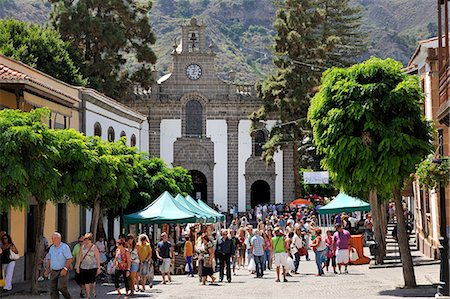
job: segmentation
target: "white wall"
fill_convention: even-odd
[[[244,212],[246,209],[246,183],[244,173],[245,175],[245,163],[251,155],[252,151],[252,139],[250,135],[251,120],[240,120],[238,127],[238,208],[239,212]]]
[[[177,138],[181,137],[181,119],[162,119],[160,125],[160,156],[167,164],[171,168],[174,161],[174,143]]]
[[[276,175],[275,186],[275,203],[283,203],[283,151],[280,150],[274,154],[273,160],[275,164],[275,171]],[[267,123],[266,127],[270,133],[270,131],[276,123],[276,121],[274,120],[268,120]]]
[[[94,136],[94,125],[96,122],[100,122],[102,132],[101,139],[107,140],[108,132],[108,128],[111,127],[114,129],[115,137],[115,141],[119,140],[121,132],[124,131],[127,138],[127,144],[130,145],[131,137],[133,133],[136,137],[136,145],[140,151],[147,152],[149,151],[148,143],[148,122],[146,121],[141,125],[140,123],[115,114],[98,106],[86,101],[86,136]],[[147,136],[144,140],[141,141],[142,136]],[[141,131],[141,126],[146,131]]]
[[[214,181],[213,194],[214,204],[222,205],[223,210],[227,210],[228,204],[228,146],[227,125],[226,120],[206,120],[206,135],[211,138],[211,140],[214,144],[214,160],[215,164],[214,169]]]

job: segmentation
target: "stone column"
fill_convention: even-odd
[[[283,148],[283,202],[288,202],[294,200],[295,194],[294,178],[293,159],[293,149],[291,144]]]
[[[149,152],[150,156],[160,157],[160,133],[161,118],[156,116],[151,114],[150,112],[149,123]]]
[[[239,119],[227,119],[228,148],[228,197],[227,204],[228,202],[227,212],[231,206],[238,206],[238,143],[238,133]]]

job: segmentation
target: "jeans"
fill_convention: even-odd
[[[220,260],[220,279],[223,280],[225,267],[226,265],[226,272],[227,280],[230,281],[231,281],[231,254],[223,254],[225,255],[220,255],[219,262]]]
[[[64,276],[60,276],[60,271],[53,270],[51,271],[50,280],[50,286],[51,298],[54,299],[59,299],[59,291],[66,299],[70,299],[72,298],[69,292],[67,287],[68,281],[68,273]]]
[[[271,254],[270,250],[264,250],[263,261],[263,270],[266,270],[266,265],[267,263],[267,267],[270,271],[270,262]]]
[[[323,275],[324,273],[323,269],[322,268],[322,261],[323,251],[315,251],[315,260],[319,275]]]
[[[294,272],[297,272],[299,267],[300,260],[300,256],[299,252],[296,252],[294,255]]]
[[[193,274],[192,263],[192,256],[187,256],[186,258],[186,262],[188,266],[189,270],[189,274],[193,275],[191,274]]]
[[[259,256],[253,255],[255,264],[256,272],[257,277],[262,277],[263,275],[263,260],[264,256]]]

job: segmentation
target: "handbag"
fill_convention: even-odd
[[[10,253],[9,254],[9,258],[11,261],[15,261],[19,259],[20,257],[20,255],[15,253],[16,252],[14,252],[9,248]]]
[[[208,268],[212,268],[213,266],[212,259],[209,257],[205,257],[204,260],[204,267]]]
[[[349,257],[351,262],[353,262],[359,259],[359,256],[357,250],[353,247],[352,246],[349,252]]]
[[[300,256],[306,256],[307,252],[306,247],[300,247],[298,250],[298,252]]]

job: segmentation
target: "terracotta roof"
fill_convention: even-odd
[[[59,90],[45,84],[30,76],[23,73],[19,71],[17,71],[3,64],[0,64],[0,82],[11,81],[11,83],[32,83],[38,85],[47,89],[53,92],[73,100],[79,101],[79,99],[73,97]]]

